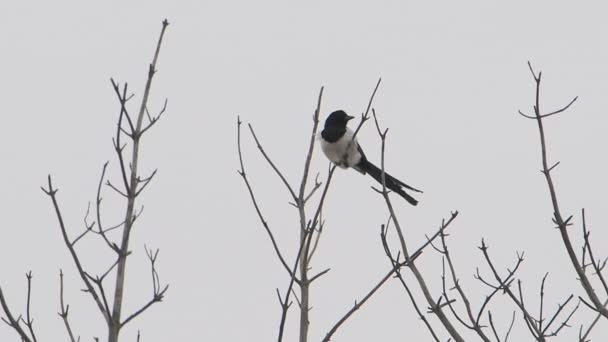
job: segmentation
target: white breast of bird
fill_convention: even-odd
[[[321,146],[324,153],[328,159],[341,168],[347,168],[355,165],[361,160],[361,155],[358,149],[358,143],[356,139],[352,140],[354,132],[348,127],[345,133],[338,141],[331,143],[321,139]]]

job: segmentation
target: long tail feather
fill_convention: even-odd
[[[405,192],[404,188],[417,192],[423,192],[404,183],[385,172],[385,183],[387,188],[397,193],[412,205],[416,206],[419,202]],[[362,159],[357,166],[357,168],[373,177],[378,183],[382,184],[382,170],[370,162],[366,159]]]

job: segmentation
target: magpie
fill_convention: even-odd
[[[370,162],[366,157],[356,138],[353,140],[354,133],[351,129],[347,127],[347,123],[355,117],[347,115],[343,110],[338,110],[331,113],[326,119],[324,128],[321,133],[321,147],[324,153],[329,160],[336,165],[344,169],[351,167],[363,174],[368,174],[382,185],[382,170]],[[404,188],[417,192],[423,192],[404,183],[385,172],[385,183],[387,188],[397,193],[412,205],[417,205],[418,201],[405,192]]]

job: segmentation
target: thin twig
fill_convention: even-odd
[[[330,339],[340,326],[346,322],[349,318],[367,302],[379,288],[383,286],[386,281],[402,267],[406,266],[413,260],[420,256],[425,248],[446,229],[455,218],[459,212],[454,212],[448,222],[442,221],[442,225],[436,233],[413,253],[409,260],[399,263],[394,261],[393,266],[381,280],[359,301],[343,316],[338,320],[326,335],[324,341],[329,341]],[[386,247],[388,247],[386,239],[386,233],[387,229],[381,229],[381,239]],[[435,332],[431,329],[431,333],[435,336]],[[423,314],[420,313],[422,319],[425,319]],[[389,250],[386,255],[391,255]],[[409,292],[409,288],[405,289]],[[418,305],[414,302],[416,306]]]
[[[33,341],[33,342],[37,342],[37,340],[33,327],[33,319],[31,318],[31,314],[30,310],[31,304],[32,272],[30,271],[26,273],[27,283],[27,291],[26,314],[26,320],[24,321],[26,326],[27,326]]]
[[[60,272],[60,311],[58,314],[62,319],[71,342],[76,342],[71,326],[68,319],[69,305],[64,305],[64,288],[63,273],[61,269]]]
[[[283,266],[291,276],[293,274],[289,266],[285,260],[280,250],[273,233],[268,224],[262,213],[259,205],[253,191],[252,187],[246,174],[242,155],[241,146],[241,129],[240,129],[242,122],[238,116],[237,118],[237,144],[239,159],[240,166],[240,170],[237,171],[244,181],[247,188],[254,207],[259,218],[265,230],[271,241],[274,250]]]
[[[490,339],[485,335],[479,322],[479,318],[483,311],[483,309],[489,302],[496,290],[493,293],[486,297],[486,299],[483,303],[477,318],[474,317],[469,299],[465,293],[456,274],[455,268],[446,241],[446,233],[441,233],[441,240],[446,261],[447,261],[452,278],[453,286],[459,294],[465,306],[466,311],[471,325],[470,328],[476,332],[483,341],[490,342]],[[444,289],[444,294],[447,300],[447,294]],[[457,314],[454,311],[454,315],[459,319]],[[462,325],[468,326],[466,323]]]
[[[608,295],[608,284],[602,272],[602,271],[606,264],[606,261],[604,261],[601,266],[594,256],[589,237],[590,237],[590,233],[587,229],[586,220],[585,210],[583,207],[582,212],[582,223],[584,242],[584,250],[588,255],[596,275],[600,281],[606,294]],[[582,263],[584,266],[584,261]]]
[[[7,319],[3,318],[2,319],[5,323],[16,331],[24,342],[33,342],[30,338],[20,325],[19,323],[21,316],[15,319],[7,304],[4,294],[0,286],[0,304],[5,314]]]
[[[298,198],[291,186],[281,171],[277,167],[268,155],[264,149],[259,141],[251,124],[248,124],[249,129],[256,143],[257,147],[268,163],[279,177],[289,192],[293,200],[297,202]]]
[[[488,253],[488,248],[483,239],[482,240],[482,244],[479,248],[482,252],[487,263],[499,284],[498,287],[504,290],[518,307],[524,316],[524,320],[534,338],[540,342],[544,342],[546,340],[538,326],[535,323],[536,321],[528,311],[524,305],[523,296],[521,289],[521,282],[518,282],[519,288],[519,298],[515,295],[506,282],[499,274],[494,265]],[[523,256],[518,255],[518,258],[516,266],[513,271],[509,271],[509,274],[514,273],[515,271],[523,261]]]

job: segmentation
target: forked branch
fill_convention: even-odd
[[[566,219],[564,219],[560,208],[556,189],[551,174],[553,167],[549,167],[547,152],[547,146],[543,122],[543,119],[551,115],[562,113],[572,105],[577,98],[576,97],[567,105],[560,109],[547,114],[542,114],[540,103],[540,92],[542,73],[540,71],[537,75],[529,62],[527,62],[534,80],[536,89],[535,96],[534,115],[533,117],[519,113],[527,117],[534,118],[537,122],[541,147],[542,171],[546,180],[550,196],[553,209],[553,222],[556,224],[569,257],[572,265],[590,302],[590,307],[608,319],[608,310],[596,293],[592,284],[584,270],[583,264],[579,259],[573,247],[568,230],[572,216]]]

